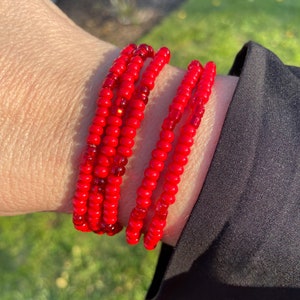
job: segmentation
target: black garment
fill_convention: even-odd
[[[165,300],[192,299],[300,299],[300,137],[300,68],[285,66],[273,53],[254,43],[247,43],[238,55],[229,74],[240,77],[232,102],[229,108],[215,154],[200,195],[176,248],[163,245],[156,273],[146,299],[161,299]]]

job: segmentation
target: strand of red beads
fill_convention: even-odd
[[[175,196],[178,191],[178,185],[180,181],[180,177],[184,171],[184,167],[188,161],[188,156],[191,150],[196,132],[199,127],[205,110],[204,107],[209,99],[212,89],[216,72],[216,66],[212,61],[206,64],[204,71],[192,101],[192,108],[193,110],[186,124],[181,129],[180,135],[170,164],[168,167],[163,186],[163,192],[155,204],[155,211],[150,223],[148,230],[145,235],[144,240],[144,247],[149,250],[154,249],[163,236],[163,232],[166,225],[166,221],[168,213],[168,209],[175,201]]]
[[[103,208],[103,206],[108,206],[107,201],[111,207],[118,202],[118,198],[114,191],[112,184],[113,183],[110,179],[110,189],[107,188],[107,178],[109,174],[109,170],[116,154],[116,148],[119,142],[119,137],[120,131],[128,104],[130,102],[135,89],[135,83],[138,79],[145,60],[154,56],[154,52],[151,46],[142,44],[135,49],[126,69],[120,77],[120,83],[116,95],[115,100],[110,109],[107,119],[107,124],[104,131],[102,142],[98,147],[98,153],[95,164],[94,173],[94,179],[92,189],[92,194],[100,194],[101,196],[102,203],[96,207],[91,205],[88,206],[88,222],[91,229],[99,234],[106,233],[110,235],[121,230],[121,227],[116,224],[117,218],[117,214],[113,215],[113,214],[108,215]]]
[[[94,231],[99,234],[107,233],[109,236],[118,233],[123,227],[117,222],[118,216],[118,204],[120,196],[119,195],[116,186],[122,182],[122,178],[118,176],[115,178],[109,174],[114,161],[121,161],[117,154],[116,149],[121,140],[119,137],[122,126],[127,117],[126,109],[131,101],[135,90],[135,83],[139,77],[140,72],[147,58],[152,58],[154,54],[153,48],[147,45],[142,44],[134,51],[134,55],[130,62],[126,71],[121,78],[121,83],[115,103],[112,107],[105,133],[106,135],[103,140],[103,144],[100,148],[100,153],[97,159],[94,175],[103,188],[100,192],[104,195],[104,200],[101,208],[102,212],[101,222],[98,222],[98,229]]]
[[[167,116],[164,120],[162,126],[159,139],[154,150],[152,151],[152,155],[149,164],[144,173],[144,178],[143,178],[140,186],[137,191],[136,205],[131,213],[126,231],[126,239],[129,244],[137,244],[139,241],[145,218],[151,204],[151,198],[153,190],[156,188],[157,182],[164,167],[165,160],[167,159],[168,155],[172,148],[172,143],[174,139],[174,130],[176,126],[180,121],[193,90],[197,83],[202,72],[203,68],[198,61],[192,61],[189,65],[186,73],[169,108],[169,112]]]
[[[90,195],[90,192],[93,179],[93,173],[95,161],[97,153],[97,147],[100,143],[104,127],[105,127],[107,118],[113,97],[113,91],[117,84],[120,77],[125,70],[128,63],[137,45],[130,44],[122,50],[118,58],[116,58],[108,74],[104,80],[102,87],[99,92],[99,96],[97,100],[97,107],[95,115],[89,128],[89,133],[87,139],[87,145],[82,155],[79,168],[79,174],[75,194],[73,198],[73,224],[76,229],[82,231],[90,231],[93,229],[89,227],[87,214],[88,206],[88,202],[96,207],[100,206],[103,198],[100,193]]]
[[[142,76],[139,84],[129,104],[129,111],[124,121],[124,125],[121,129],[120,135],[119,144],[116,150],[116,155],[111,166],[110,172],[107,179],[107,183],[105,191],[105,200],[103,206],[103,220],[106,226],[116,226],[118,218],[118,204],[120,197],[120,187],[122,183],[122,177],[126,171],[126,166],[128,162],[128,158],[132,155],[132,149],[134,145],[134,138],[139,127],[144,117],[144,111],[148,101],[148,97],[155,84],[155,80],[165,65],[169,62],[170,56],[170,51],[165,47],[161,47],[157,52],[147,67]],[[116,232],[110,232],[110,234],[114,234]]]

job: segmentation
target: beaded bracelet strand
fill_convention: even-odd
[[[163,236],[163,232],[166,222],[169,206],[175,203],[175,197],[178,191],[178,185],[180,181],[180,177],[184,171],[184,167],[188,161],[188,156],[191,150],[197,130],[199,127],[205,110],[204,107],[210,96],[216,72],[215,64],[209,61],[206,65],[201,79],[197,91],[196,91],[192,101],[192,108],[193,110],[186,124],[182,127],[176,147],[170,164],[168,167],[163,186],[163,191],[161,195],[155,203],[155,212],[144,238],[144,247],[149,250],[154,249]]]
[[[111,101],[113,97],[113,90],[115,87],[120,76],[124,71],[128,62],[137,46],[135,44],[130,44],[122,50],[118,58],[116,58],[103,83],[102,88],[99,93],[99,97],[97,101],[97,107],[95,115],[91,125],[89,129],[89,133],[87,139],[87,145],[82,155],[79,168],[79,173],[75,195],[73,199],[73,224],[76,229],[82,231],[92,231],[89,227],[86,212],[87,214],[87,207],[93,176],[94,165],[97,152],[97,147],[100,143],[103,130],[106,124],[106,118],[108,114],[108,110],[111,105]],[[94,197],[93,202],[95,206],[100,206],[103,199],[100,193]]]
[[[73,224],[76,229],[82,231],[92,231],[98,234],[114,235],[123,228],[118,221],[118,210],[122,180],[129,159],[133,152],[134,139],[144,117],[144,111],[150,93],[154,87],[156,79],[163,67],[169,62],[170,52],[165,46],[155,54],[151,46],[130,44],[121,51],[119,56],[114,62],[103,82],[99,93],[95,115],[90,126],[86,145],[80,162],[79,173],[75,194],[73,198]],[[147,250],[154,249],[161,238],[166,224],[169,206],[173,204],[178,190],[178,185],[194,141],[194,137],[199,126],[204,112],[204,107],[210,96],[215,74],[215,64],[209,61],[204,69],[198,61],[192,61],[189,65],[186,73],[169,108],[169,112],[162,125],[160,136],[144,174],[141,184],[137,191],[136,206],[131,213],[126,232],[126,238],[129,245],[138,243],[147,218],[152,213],[149,226],[144,235],[144,245]],[[171,159],[165,174],[161,195],[154,204],[151,198],[172,147],[175,126],[180,122],[183,113],[188,107],[191,111],[190,116],[180,130],[180,134]],[[143,64],[147,58],[152,59],[142,73]]]
[[[180,121],[186,106],[193,90],[199,79],[202,69],[201,64],[197,61],[193,61],[189,64],[187,73],[185,75],[169,108],[169,114],[164,120],[162,126],[159,139],[154,150],[152,152],[152,157],[150,160],[149,164],[144,173],[144,177],[140,186],[137,191],[136,205],[131,213],[126,231],[126,239],[129,244],[135,244],[139,242],[140,236],[144,221],[151,203],[151,198],[153,190],[156,188],[157,182],[164,167],[164,162],[166,161],[168,154],[172,148],[172,143],[174,139],[174,130],[176,126]]]

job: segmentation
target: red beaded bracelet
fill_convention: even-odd
[[[76,229],[82,231],[92,231],[98,234],[114,235],[123,228],[118,221],[118,210],[122,177],[125,173],[128,160],[132,154],[136,133],[144,117],[144,111],[149,95],[162,68],[169,62],[170,52],[165,46],[155,54],[151,46],[143,44],[139,46],[131,44],[122,50],[119,56],[114,62],[103,82],[97,101],[97,107],[95,115],[89,128],[87,143],[80,162],[79,173],[75,194],[73,198],[73,224]],[[204,113],[204,106],[209,98],[215,75],[215,66],[211,61],[203,68],[198,61],[192,61],[189,65],[186,73],[169,108],[169,112],[162,125],[159,139],[146,169],[140,186],[137,191],[136,206],[131,213],[126,232],[126,236],[128,244],[137,244],[144,227],[144,223],[150,212],[150,206],[154,203],[154,213],[150,219],[150,225],[144,236],[144,245],[146,249],[154,249],[162,237],[167,218],[169,206],[174,203],[181,175],[187,162],[195,134]],[[187,107],[191,110],[190,116],[182,127],[176,146],[164,177],[163,191],[157,201],[153,203],[152,194],[155,189],[166,160],[172,148],[175,126],[180,123],[181,118]],[[142,73],[142,67],[147,58],[152,59]]]
[[[182,127],[176,147],[170,164],[167,170],[163,187],[163,191],[161,195],[155,203],[155,212],[152,218],[147,232],[144,238],[144,245],[146,249],[150,250],[154,249],[163,236],[163,231],[165,226],[168,213],[168,207],[175,203],[175,196],[178,191],[178,185],[180,181],[180,177],[184,171],[184,167],[187,163],[190,150],[194,142],[194,138],[197,130],[200,125],[204,112],[204,107],[209,98],[214,81],[216,70],[214,63],[210,62],[206,64],[206,65],[197,90],[193,98],[192,106],[193,110],[186,124]]]
[[[197,61],[192,61],[188,67],[188,70],[183,79],[177,91],[177,93],[172,103],[169,108],[169,114],[164,120],[162,126],[159,139],[154,150],[152,152],[152,157],[147,168],[146,168],[142,182],[137,191],[136,205],[131,213],[126,232],[126,236],[128,244],[134,244],[138,243],[145,218],[148,212],[148,210],[151,204],[151,199],[152,193],[156,186],[158,180],[162,171],[169,152],[171,151],[174,138],[174,130],[177,124],[179,123],[192,92],[199,79],[202,69],[201,64]]]

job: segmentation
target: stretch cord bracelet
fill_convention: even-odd
[[[134,139],[144,117],[144,112],[150,93],[154,87],[157,76],[170,59],[170,52],[165,46],[155,54],[151,46],[143,44],[138,46],[130,44],[121,51],[119,56],[114,62],[103,82],[99,93],[95,115],[89,128],[87,143],[81,158],[75,194],[73,198],[73,224],[76,229],[82,231],[92,231],[98,234],[114,235],[123,229],[118,220],[118,214],[121,191],[122,177],[125,173],[128,160],[133,153]],[[169,112],[162,125],[159,139],[146,169],[140,186],[137,190],[136,206],[131,212],[126,232],[126,239],[129,244],[135,244],[139,242],[142,231],[146,231],[144,235],[144,245],[147,250],[154,249],[162,237],[167,219],[169,206],[173,204],[178,190],[178,185],[194,141],[194,137],[204,115],[204,107],[210,96],[216,71],[214,63],[208,62],[204,69],[198,61],[192,61],[189,65],[186,73],[169,108]],[[180,123],[183,114],[186,109],[192,111],[182,127],[169,164],[164,175],[161,195],[156,202],[152,200],[152,194],[156,187],[161,174],[165,167],[165,162],[172,148],[175,126]],[[147,58],[152,59],[142,73],[143,65]],[[150,221],[147,230],[145,225],[146,221]]]
[[[107,118],[107,124],[104,130],[102,142],[98,147],[98,153],[95,164],[94,173],[94,183],[92,187],[94,193],[101,194],[103,202],[98,208],[88,206],[89,224],[90,228],[95,232],[99,234],[107,233],[109,235],[115,234],[123,228],[117,221],[119,195],[114,187],[114,185],[121,181],[120,176],[113,177],[111,176],[108,178],[113,161],[117,160],[121,163],[121,157],[116,154],[116,147],[125,141],[119,139],[120,129],[124,120],[128,106],[131,101],[135,88],[135,82],[138,80],[140,72],[146,59],[154,56],[153,48],[146,45],[141,45],[135,50],[134,50],[126,69],[120,78],[119,89],[117,90],[114,102],[110,108],[110,113]]]
[[[110,172],[107,179],[107,184],[105,190],[105,199],[103,207],[104,212],[103,217],[104,223],[109,226],[115,224],[117,221],[118,207],[118,202],[120,198],[120,187],[122,183],[122,176],[125,174],[128,157],[132,155],[132,149],[134,145],[134,138],[144,116],[144,112],[148,99],[149,94],[154,87],[155,80],[164,66],[168,63],[170,56],[170,51],[163,46],[155,55],[143,74],[140,82],[129,104],[129,111],[124,121],[124,123],[120,131],[119,143],[116,149],[116,155],[113,161]]]
[[[170,164],[167,169],[163,186],[163,191],[155,204],[155,211],[150,223],[148,230],[145,235],[144,240],[144,247],[149,250],[154,249],[163,236],[163,231],[166,225],[166,221],[168,214],[168,209],[170,205],[174,204],[176,195],[178,191],[178,185],[180,181],[180,177],[184,171],[184,167],[188,161],[188,156],[191,150],[196,132],[200,125],[205,109],[204,107],[210,96],[216,72],[216,68],[214,63],[210,62],[206,64],[206,65],[198,87],[192,100],[192,112],[186,124],[182,127],[176,147]]]
[[[169,108],[169,114],[164,120],[162,126],[159,139],[154,150],[152,151],[152,155],[149,164],[144,173],[144,177],[140,186],[137,190],[136,206],[131,213],[126,231],[126,239],[129,244],[137,244],[139,241],[143,224],[151,204],[152,193],[156,186],[168,155],[172,148],[172,143],[174,139],[174,130],[176,126],[180,121],[187,104],[191,96],[193,90],[199,79],[202,69],[201,64],[197,61],[193,61],[189,64],[187,73],[185,75]]]
[[[95,162],[97,151],[97,147],[100,143],[102,134],[106,123],[106,117],[107,117],[113,96],[113,91],[120,76],[126,68],[128,61],[136,48],[136,45],[130,44],[122,50],[118,58],[114,62],[103,82],[102,88],[99,93],[99,97],[97,101],[97,107],[95,115],[92,121],[87,139],[87,144],[86,148],[83,152],[79,168],[79,174],[75,194],[73,198],[73,221],[74,227],[78,230],[87,232],[91,230],[88,224],[87,207],[88,209],[88,201],[90,198],[95,207],[100,206],[103,200],[103,196],[99,193],[90,195],[90,191],[93,179],[94,164]]]

